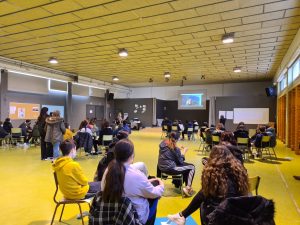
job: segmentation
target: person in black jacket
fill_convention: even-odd
[[[37,120],[37,124],[40,135],[41,155],[41,160],[46,160],[46,159],[51,156],[48,153],[46,146],[45,137],[46,133],[45,128],[46,122],[45,122],[47,117],[49,117],[48,113],[48,109],[47,107],[43,107],[40,112],[40,114]]]
[[[203,170],[201,180],[202,184],[202,188],[195,196],[186,209],[177,214],[168,216],[169,219],[179,225],[185,225],[185,219],[201,207],[201,224],[206,225],[209,223],[207,217],[225,198],[232,197],[247,196],[249,191],[249,187],[247,171],[244,167],[232,154],[225,145],[217,145],[212,148],[210,156]]]
[[[3,124],[3,128],[6,132],[10,134],[11,133],[11,129],[13,128],[11,121],[11,119],[10,118],[6,118]]]
[[[183,147],[179,148],[175,145],[179,137],[176,132],[171,132],[168,139],[161,142],[159,146],[159,152],[158,167],[160,171],[172,175],[183,174],[183,179],[186,185],[183,189],[184,193],[188,196],[192,196],[193,191],[192,188],[192,184],[194,176],[195,170],[195,165],[191,164],[185,162],[185,155],[188,149]]]
[[[105,121],[103,124],[101,129],[99,133],[99,141],[102,145],[103,140],[102,142],[103,138],[103,135],[113,135],[113,131],[111,127],[110,126],[108,121]],[[104,141],[104,146],[108,146],[111,142],[108,142]]]
[[[4,122],[0,121],[0,138],[3,140],[4,138],[4,142],[5,144],[6,140],[8,140],[10,136],[8,132],[5,131],[7,130],[4,130],[3,126],[2,128],[3,123]],[[2,140],[0,143],[1,146],[3,143],[3,142]]]

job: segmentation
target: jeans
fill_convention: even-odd
[[[60,155],[59,149],[60,143],[61,142],[57,142],[53,143],[53,158],[55,158],[55,159],[59,157]]]

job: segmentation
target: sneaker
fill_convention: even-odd
[[[88,211],[84,211],[83,213],[82,211],[82,217],[81,216],[79,213],[76,218],[79,219],[83,219],[81,218],[87,216],[89,216],[89,212]]]
[[[189,188],[185,187],[183,189],[184,194],[188,197],[191,197],[193,195],[193,191],[192,188],[188,189]]]
[[[185,218],[180,216],[178,212],[177,214],[171,215],[166,216],[168,217],[169,221],[176,223],[178,225],[185,225],[186,220]]]

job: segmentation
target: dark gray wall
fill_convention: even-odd
[[[216,100],[216,121],[219,121],[218,116],[218,112],[221,111],[233,111],[234,108],[269,108],[269,118],[270,122],[275,122],[276,120],[276,105],[277,101],[276,97],[269,97],[261,95],[259,96],[243,96],[221,97],[217,97]],[[237,125],[233,124],[233,120],[227,120],[226,123],[226,129],[229,130],[235,130]],[[247,125],[247,128],[256,128],[256,125]]]
[[[199,124],[201,124],[206,121],[207,122],[208,122],[209,116],[209,102],[207,99],[206,104],[206,110],[178,110],[178,101],[162,100],[157,99],[156,102],[156,115],[157,119],[161,119],[165,117],[167,117],[171,120],[176,120],[174,119],[182,120],[183,122],[187,120],[197,120]]]
[[[152,126],[153,112],[153,98],[143,98],[141,99],[115,99],[114,102],[115,115],[113,116],[116,117],[118,113],[118,112],[127,113],[128,113],[129,117],[128,115],[129,120],[133,119],[134,118],[139,118],[142,123],[142,126]],[[140,105],[146,105],[146,112],[142,114],[140,110],[139,109],[137,113],[134,113],[135,108],[135,104]]]

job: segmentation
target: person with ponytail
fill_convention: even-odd
[[[164,183],[158,178],[148,179],[145,174],[132,165],[134,158],[134,146],[132,142],[126,138],[117,142],[114,149],[115,159],[109,163],[108,167],[105,171],[101,183],[101,187],[103,187],[102,194],[103,203],[114,202],[119,202],[124,197],[128,197],[132,203],[137,213],[139,220],[142,224],[154,224],[158,198],[162,196],[164,189]],[[155,183],[155,187],[152,183]]]
[[[174,132],[172,132],[167,139],[161,142],[159,146],[160,149],[159,152],[158,169],[162,172],[172,175],[176,175],[181,174],[183,175],[183,179],[186,185],[183,189],[186,196],[192,196],[193,191],[192,188],[192,184],[194,176],[195,170],[195,165],[191,164],[185,162],[185,155],[188,149],[183,147],[180,148],[176,146],[177,141],[180,136]]]

